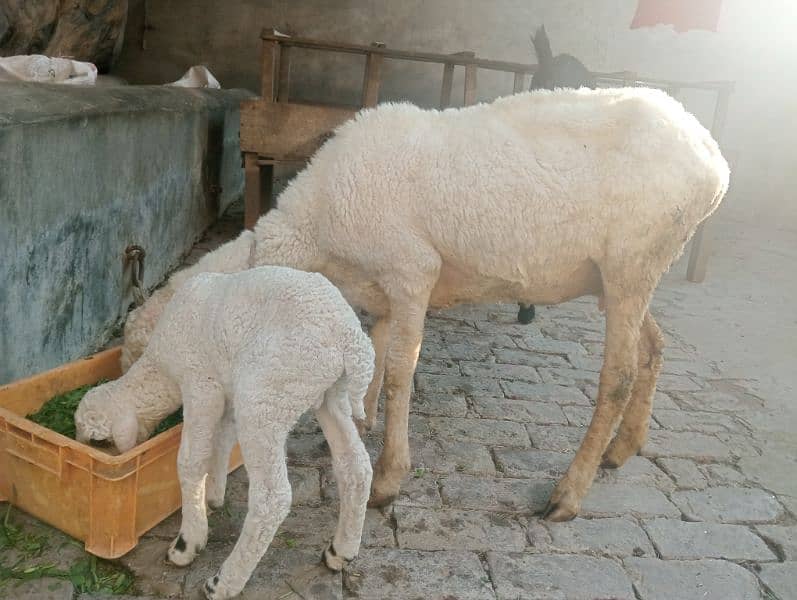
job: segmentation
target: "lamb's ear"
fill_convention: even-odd
[[[114,415],[111,428],[113,440],[120,453],[123,453],[133,448],[137,444],[138,430],[138,422],[134,411],[132,407],[124,405],[119,407],[117,414]]]

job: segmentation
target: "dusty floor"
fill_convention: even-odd
[[[289,452],[295,506],[241,598],[269,600],[347,598],[380,599],[553,599],[638,598],[643,600],[797,598],[797,374],[797,317],[792,303],[797,294],[797,232],[744,226],[719,217],[714,228],[717,242],[707,281],[699,286],[684,281],[684,260],[667,275],[654,299],[654,312],[669,338],[650,440],[643,452],[620,470],[602,472],[583,506],[583,518],[557,525],[537,518],[557,477],[564,471],[589,419],[600,364],[603,321],[591,301],[538,309],[538,319],[529,327],[514,323],[515,306],[466,307],[430,316],[416,380],[411,429],[414,469],[398,502],[386,511],[369,510],[362,554],[340,577],[319,567],[320,551],[334,530],[336,495],[321,435],[311,417],[303,421],[290,439]],[[163,556],[180,523],[175,515],[148,534],[121,562],[135,573],[137,593],[154,597],[199,598],[202,581],[216,570],[235,542],[246,507],[246,477],[242,468],[231,477],[227,509],[211,516],[210,545],[192,567],[182,570],[164,564]],[[69,585],[52,590],[38,583],[0,590],[8,598],[71,598],[74,592]],[[238,214],[194,250],[190,262],[236,230]],[[368,448],[378,452],[379,432],[368,435]]]

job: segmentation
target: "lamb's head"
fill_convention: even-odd
[[[121,453],[131,449],[136,445],[139,435],[139,426],[135,410],[131,403],[120,401],[117,395],[118,382],[110,382],[89,390],[79,404],[74,416],[76,428],[76,440],[83,443],[111,441]]]

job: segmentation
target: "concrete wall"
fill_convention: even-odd
[[[30,84],[0,84],[0,258],[0,384],[40,371],[91,352],[107,340],[111,331],[131,303],[129,270],[123,270],[123,253],[128,244],[140,244],[147,252],[144,284],[151,288],[163,279],[222,209],[241,195],[243,182],[238,142],[238,105],[250,93],[239,91],[204,91],[157,87],[78,88]]]
[[[797,167],[791,147],[797,128],[791,114],[797,89],[797,11],[789,0],[724,0],[718,33],[695,31],[679,34],[668,27],[629,30],[637,0],[494,0],[486,3],[469,0],[402,1],[376,0],[348,0],[342,3],[319,0],[178,0],[148,3],[146,50],[142,50],[142,0],[132,0],[125,45],[116,72],[136,82],[158,83],[176,79],[191,65],[205,62],[223,85],[259,89],[259,30],[268,25],[307,36],[367,43],[381,40],[391,47],[446,52],[468,49],[488,58],[532,62],[528,34],[544,21],[556,52],[569,52],[581,58],[589,68],[599,71],[634,70],[646,76],[690,80],[734,79],[739,83],[732,99],[723,148],[734,169],[731,194],[723,209],[740,219],[767,218],[780,225],[795,227],[797,206],[790,193],[797,183]],[[347,55],[326,63],[306,55],[298,56],[294,73],[297,92],[301,97],[354,102],[358,98],[362,60]],[[382,99],[406,98],[423,105],[433,105],[437,99],[441,74],[439,68],[421,64],[408,66],[388,62]],[[511,77],[480,77],[480,92],[484,99],[511,92]],[[684,100],[701,119],[708,120],[710,97],[692,93]]]

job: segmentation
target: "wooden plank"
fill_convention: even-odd
[[[514,73],[513,93],[518,93],[524,90],[524,73],[519,71]]]
[[[687,279],[691,282],[699,283],[705,280],[707,269],[707,264],[710,251],[710,237],[705,230],[709,225],[709,221],[707,220],[699,225],[693,237],[687,269]],[[719,144],[723,133],[726,119],[730,94],[732,90],[729,86],[718,93],[711,130],[712,136]]]
[[[291,54],[289,45],[285,47],[280,47],[279,56],[279,77],[277,87],[276,97],[278,102],[289,102],[290,86]]]
[[[279,63],[280,47],[278,43],[274,41],[264,41],[262,51],[261,80],[261,95],[264,100],[269,102],[273,101],[275,97],[276,79],[275,75],[278,63]]]
[[[261,173],[261,168],[258,162],[256,153],[248,152],[244,155],[245,184],[244,205],[245,212],[244,219],[244,225],[246,229],[252,230],[260,216],[261,212],[261,194],[262,190]]]
[[[454,64],[445,64],[443,71],[443,79],[441,88],[440,103],[440,109],[445,109],[451,105],[451,99],[453,80],[454,68]]]
[[[316,151],[338,126],[355,115],[357,110],[288,103],[270,103],[262,101],[243,101],[241,106],[240,144],[242,152],[254,152],[262,158],[289,159],[308,158]]]
[[[476,65],[466,65],[465,70],[464,93],[464,105],[471,105],[476,102],[477,94],[477,69]]]
[[[382,54],[368,53],[366,61],[366,65],[363,83],[362,98],[361,102],[363,107],[374,107],[378,102],[379,91],[381,80],[381,70],[383,59]],[[385,46],[378,43],[373,46],[379,48]]]

